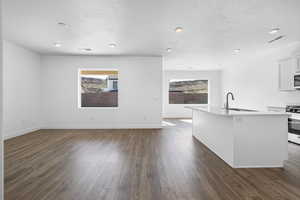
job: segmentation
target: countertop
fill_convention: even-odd
[[[289,116],[290,114],[283,112],[264,111],[243,111],[225,110],[224,108],[212,106],[186,106],[185,108],[189,109],[196,110],[213,114],[217,115],[228,116],[245,116],[250,115],[248,116],[266,115],[276,115],[274,116],[280,115],[284,115]]]

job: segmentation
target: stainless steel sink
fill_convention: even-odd
[[[251,112],[257,112],[257,110],[253,110],[238,108],[229,108],[228,110],[238,111]]]

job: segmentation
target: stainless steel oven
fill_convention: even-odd
[[[296,73],[294,76],[294,88],[296,89],[300,89],[300,73]]]
[[[289,131],[288,137],[289,141],[295,143],[300,144],[300,106],[298,105],[296,106],[294,105],[290,106],[287,106],[286,109],[286,113],[287,111],[290,115],[291,114],[288,120],[288,133]]]

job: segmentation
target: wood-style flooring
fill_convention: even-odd
[[[43,130],[5,141],[5,200],[300,200],[300,145],[289,144],[289,159],[286,163],[284,169],[233,169],[224,162],[193,137],[191,133],[191,120],[166,120],[164,129],[140,130],[127,129],[123,130]]]

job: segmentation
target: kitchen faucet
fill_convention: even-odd
[[[234,100],[234,96],[232,92],[228,92],[226,95],[226,100],[225,109],[228,110],[229,109],[229,105],[228,100],[229,95],[231,95],[232,99],[233,100]]]

